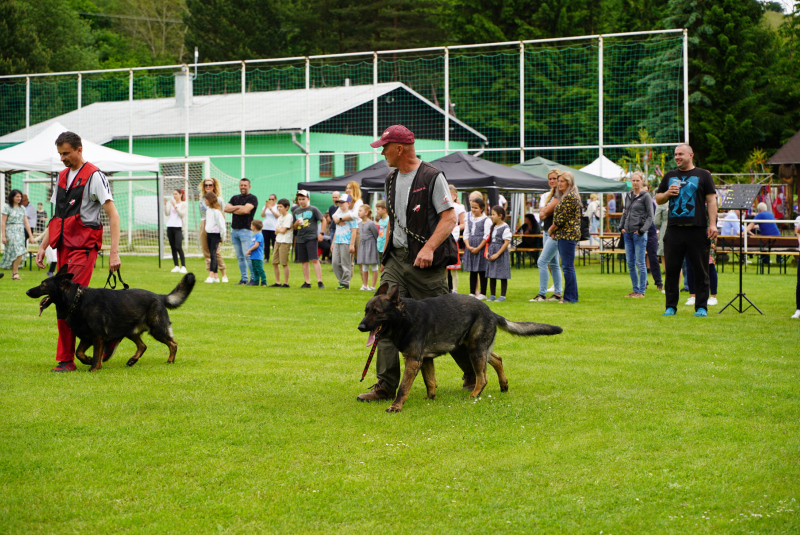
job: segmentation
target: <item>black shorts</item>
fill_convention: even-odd
[[[318,243],[315,239],[310,241],[296,244],[297,250],[297,262],[303,263],[313,261],[319,259],[318,252]]]

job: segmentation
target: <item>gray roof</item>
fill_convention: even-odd
[[[194,96],[192,104],[188,109],[189,135],[239,134],[244,126],[245,132],[275,132],[287,130],[301,130],[321,123],[397,89],[402,89],[443,116],[445,111],[401,83],[394,83],[318,88],[307,90],[284,90],[244,93],[244,122],[241,118],[243,110],[241,93],[218,95]],[[33,137],[56,121],[98,144],[105,144],[114,139],[127,139],[131,130],[134,138],[184,136],[186,108],[177,107],[175,97],[113,102],[99,102],[31,126],[29,136]],[[0,144],[24,142],[28,137],[25,128],[0,137]],[[487,138],[451,115],[450,120],[482,139]]]
[[[766,162],[771,165],[790,164],[800,164],[800,131],[799,131],[788,141]]]

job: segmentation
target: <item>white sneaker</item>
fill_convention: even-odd
[[[547,292],[554,292],[555,290],[554,286],[552,286],[547,289]]]
[[[184,266],[182,266],[179,271],[181,274],[185,274],[188,273],[187,268]]]
[[[479,294],[475,294],[475,297],[479,300],[486,300],[486,296],[483,294],[477,293]]]
[[[179,266],[175,266],[171,271],[172,273],[176,273],[180,271],[181,268]]]
[[[374,291],[377,289],[373,287],[368,287],[368,291]]]
[[[717,305],[718,303],[716,297],[709,297],[707,304],[710,306]]]
[[[227,276],[223,276],[221,282],[223,283],[227,283],[229,282]]]
[[[686,302],[685,305],[689,306],[695,304],[695,297],[689,297]]]
[[[203,282],[207,283],[211,283],[215,282],[215,279],[211,278],[213,277],[209,277]]]
[[[796,310],[795,314],[791,316],[791,319],[800,319],[800,309],[799,309],[797,310]]]
[[[364,285],[362,285],[359,290],[362,291],[369,291],[369,287]]]
[[[214,278],[213,281],[213,283],[220,283],[220,279],[218,278]]]

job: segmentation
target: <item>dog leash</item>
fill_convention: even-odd
[[[119,278],[119,282],[122,283],[124,291],[129,289],[129,284],[125,283],[121,275],[121,268],[116,271],[110,271],[106,282],[104,288],[116,289],[117,283],[117,277]]]
[[[376,331],[375,336],[375,340],[371,349],[364,369],[362,375],[360,382],[364,382],[363,381],[367,373],[376,350],[379,339],[379,334],[381,327],[379,326]]]

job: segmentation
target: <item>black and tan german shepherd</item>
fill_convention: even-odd
[[[405,360],[405,369],[395,400],[385,412],[400,412],[416,376],[421,368],[429,399],[435,399],[436,380],[433,358],[449,352],[458,362],[468,360],[472,364],[476,377],[476,385],[469,397],[478,397],[487,384],[486,365],[490,364],[497,372],[502,392],[507,392],[508,386],[501,358],[492,351],[496,332],[498,327],[512,334],[524,336],[561,334],[561,327],[538,323],[512,322],[496,314],[484,303],[471,296],[448,294],[421,300],[400,298],[397,288],[387,294],[388,286],[384,283],[366,305],[365,316],[357,328],[361,331],[370,333],[367,345],[372,345],[376,336],[388,337],[403,355]]]
[[[148,330],[155,339],[170,347],[168,363],[174,363],[177,349],[167,309],[176,309],[185,302],[195,285],[195,277],[191,272],[184,276],[176,288],[169,295],[160,295],[142,289],[116,290],[81,287],[70,279],[74,276],[67,272],[67,266],[63,266],[55,276],[44,280],[41,284],[27,291],[27,295],[32,298],[44,297],[40,304],[40,312],[52,304],[56,305],[58,318],[64,319],[80,341],[76,351],[76,358],[84,364],[91,365],[90,371],[98,371],[111,355],[104,356],[104,347],[127,337],[136,344],[136,352],[127,362],[127,366],[134,366],[147,348],[140,335]],[[84,352],[93,345],[93,359],[88,358]]]

